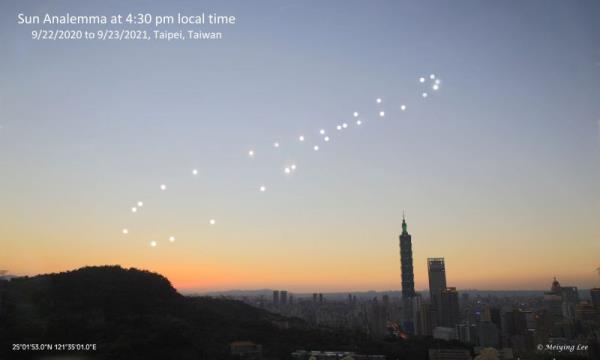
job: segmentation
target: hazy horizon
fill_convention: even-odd
[[[286,290],[291,294],[309,295],[314,293],[335,294],[341,294],[351,292],[363,293],[370,292],[396,292],[401,293],[401,288],[399,285],[397,289],[390,288],[372,289],[365,288],[363,289],[343,289],[331,290],[323,289],[325,290],[318,289],[318,286],[308,287],[298,290],[290,286],[252,288],[209,288],[193,287],[181,288],[174,285],[177,290],[184,294],[206,294],[217,293],[240,292],[260,292],[278,290]],[[540,292],[549,291],[551,286],[551,280],[546,287],[534,288],[499,288],[495,289],[477,288],[466,288],[455,285],[448,285],[452,287],[456,287],[458,291],[495,292],[502,292],[521,291],[526,292],[530,291],[535,292]],[[52,273],[28,274],[17,274],[8,273],[3,275],[7,277],[35,276],[40,275],[47,275]],[[576,285],[561,282],[561,286],[577,286],[579,291],[584,291],[599,287],[600,286],[584,287],[580,287]],[[416,293],[425,293],[430,290],[426,287],[424,288],[415,288]],[[97,265],[84,265],[89,267],[100,266],[122,266],[117,264],[101,264]],[[149,269],[137,268],[140,270],[146,270],[160,275],[164,275]],[[56,272],[72,271],[77,269],[62,270]]]

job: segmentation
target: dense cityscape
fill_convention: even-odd
[[[287,316],[300,318],[314,325],[363,331],[376,338],[387,338],[392,337],[404,339],[414,336],[429,337],[450,341],[454,340],[473,345],[476,354],[492,353],[491,357],[480,358],[514,359],[527,358],[531,354],[549,354],[554,357],[575,355],[589,357],[591,344],[597,344],[600,337],[600,288],[581,291],[575,286],[561,285],[557,278],[548,280],[548,290],[544,292],[526,291],[487,292],[469,291],[461,292],[446,282],[446,264],[443,258],[427,258],[429,290],[421,293],[415,291],[414,283],[411,235],[407,232],[407,224],[403,218],[400,247],[402,291],[337,294],[293,294],[285,290],[273,290],[272,294],[258,293],[251,295],[240,293],[233,296],[251,305]],[[470,351],[462,349],[430,349],[429,359],[471,359]],[[340,356],[334,352],[328,353],[298,352],[296,357],[335,358]]]
[[[113,334],[111,329],[125,325],[121,322],[132,312],[143,318],[153,313],[163,316],[178,316],[193,329],[210,329],[200,337],[184,340],[191,334],[184,331],[166,352],[179,351],[193,353],[198,345],[213,348],[212,356],[236,359],[290,358],[299,360],[420,358],[432,360],[595,359],[599,357],[600,319],[600,288],[580,290],[576,287],[560,283],[557,278],[549,279],[546,291],[509,291],[459,290],[447,282],[446,271],[451,268],[443,257],[427,258],[428,291],[416,291],[414,282],[412,240],[405,218],[399,239],[400,255],[401,290],[339,293],[293,293],[284,289],[213,293],[208,296],[181,296],[165,277],[150,272],[111,266],[83,268],[69,272],[28,277],[13,277],[0,270],[0,340],[20,339],[25,335],[40,339],[72,337],[71,326],[82,328],[77,336],[88,341],[104,331]],[[46,315],[62,311],[73,320],[63,324]],[[124,348],[103,345],[100,349],[108,354],[112,351],[123,352]],[[238,327],[237,320],[245,317],[244,326]],[[182,341],[197,345],[181,347]],[[73,289],[86,289],[87,295]],[[53,328],[51,334],[46,331],[47,325]],[[29,351],[27,344],[18,345]],[[72,307],[81,309],[74,313]]]

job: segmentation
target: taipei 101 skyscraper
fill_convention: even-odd
[[[412,303],[416,300],[416,295],[414,287],[413,259],[412,252],[412,243],[411,236],[407,231],[407,225],[403,214],[402,228],[402,232],[399,238],[401,267],[402,287],[402,302],[403,304],[402,319],[403,317],[402,326],[404,330],[410,333],[415,333],[415,328],[414,315],[413,309],[416,304]]]
[[[399,238],[400,242],[401,275],[402,279],[402,295],[403,299],[408,299],[415,296],[413,267],[412,244],[411,235],[407,231],[407,226],[404,215],[403,217],[402,226],[402,233]]]

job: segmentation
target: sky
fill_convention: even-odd
[[[62,271],[89,265],[115,264],[152,270],[167,276],[180,291],[277,288],[298,292],[400,289],[399,238],[403,211],[413,240],[416,289],[427,289],[426,258],[445,257],[448,285],[463,289],[547,289],[555,275],[562,284],[586,288],[600,285],[600,132],[600,4],[596,1],[380,1],[171,1],[158,4],[143,1],[0,1],[0,268],[21,276]],[[224,32],[223,40],[170,42],[150,41],[31,41],[32,25],[17,25],[17,14],[41,15],[45,13],[104,15],[144,12],[156,15],[215,13],[237,16],[235,25],[210,28]],[[433,74],[441,80],[440,89],[424,100],[419,77]],[[283,168],[292,164],[298,165],[293,174],[284,175]],[[318,131],[323,127],[332,140],[326,144]],[[140,200],[145,204],[135,215],[129,210]],[[345,121],[352,125],[340,132],[334,128]],[[365,123],[354,125],[354,110]]]

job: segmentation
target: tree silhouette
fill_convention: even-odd
[[[361,332],[310,326],[300,319],[285,317],[252,307],[240,301],[221,298],[199,297],[185,297],[178,293],[166,278],[158,274],[136,269],[125,269],[118,266],[96,266],[62,273],[16,278],[5,282],[3,303],[0,309],[0,359],[29,358],[32,353],[11,351],[11,344],[19,343],[82,344],[97,344],[94,353],[84,352],[78,355],[104,359],[229,359],[229,343],[238,340],[248,340],[262,345],[265,359],[286,359],[297,349],[351,351],[368,354],[380,354],[396,359],[427,359],[427,349],[431,347],[465,347],[457,342],[448,343],[430,338],[403,340],[394,339],[376,340]],[[56,356],[62,353],[54,351],[51,355]]]

